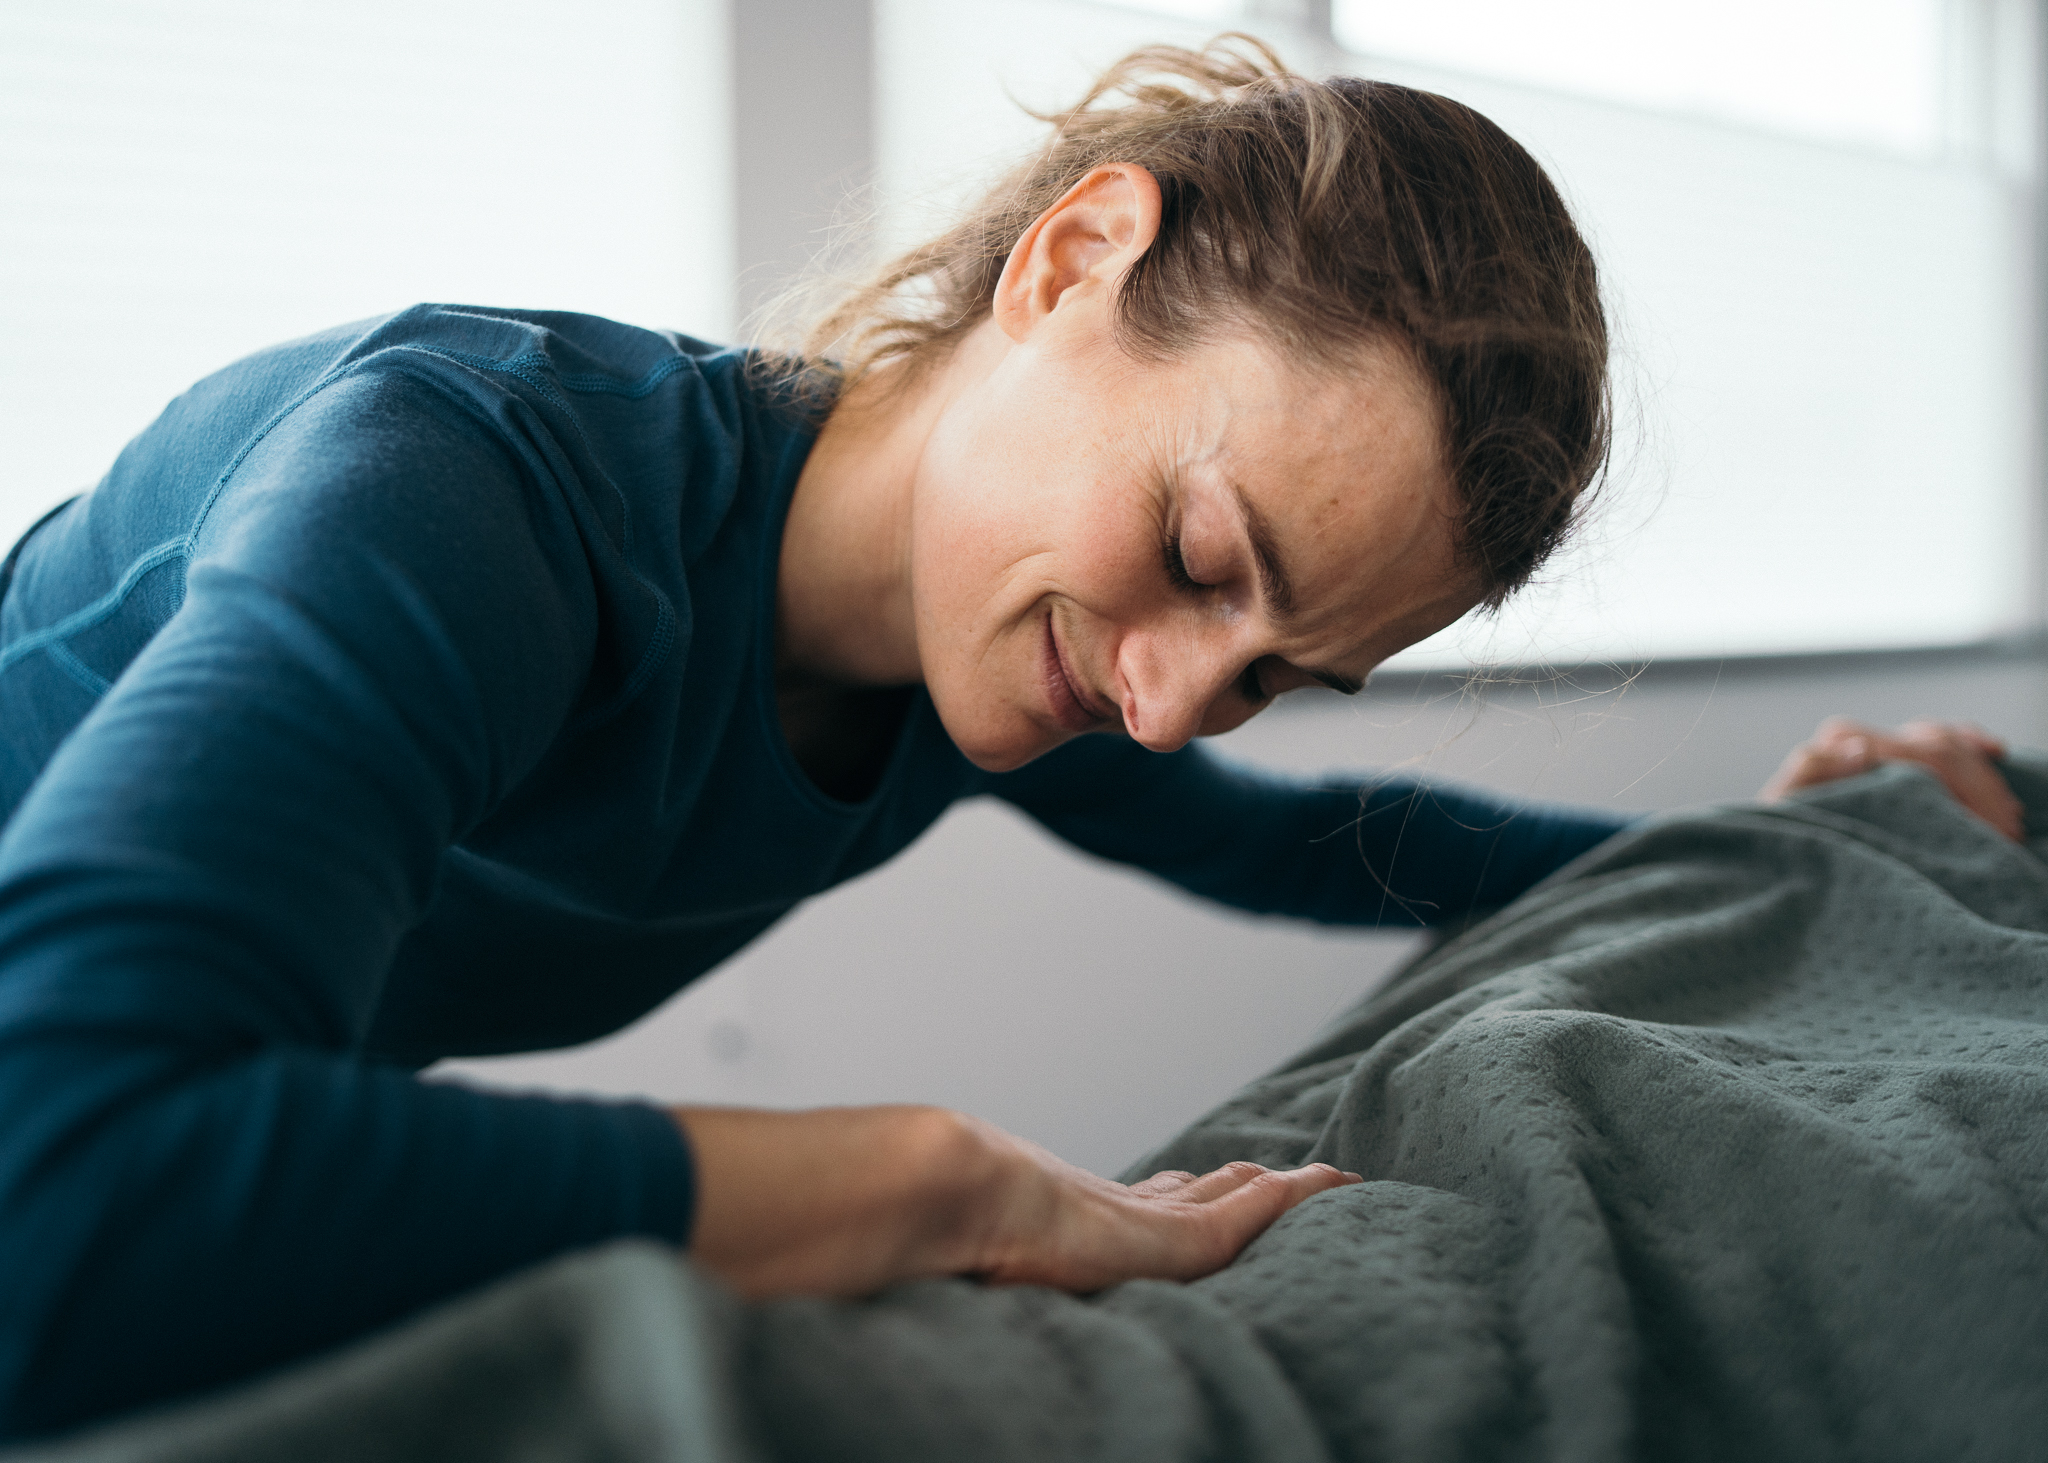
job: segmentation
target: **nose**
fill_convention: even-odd
[[[1230,635],[1189,633],[1184,625],[1127,633],[1118,646],[1117,663],[1122,683],[1121,711],[1126,733],[1148,749],[1160,752],[1176,751],[1200,732],[1212,707],[1249,660]]]

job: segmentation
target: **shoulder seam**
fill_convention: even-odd
[[[130,564],[116,585],[97,599],[48,626],[26,635],[0,651],[0,672],[39,649],[61,646],[63,641],[115,614],[143,576],[163,564],[179,558],[189,559],[211,511],[234,474],[254,449],[300,406],[351,370],[356,362],[348,362],[331,369],[277,411],[250,435],[215,481],[183,535],[156,545]],[[63,666],[66,657],[82,669],[90,670],[68,650],[57,661]]]
[[[112,683],[89,666],[66,644],[59,642],[48,646],[48,656],[63,671],[95,697],[103,694]]]
[[[335,365],[277,411],[249,436],[211,487],[183,536],[154,546],[130,564],[118,583],[94,601],[0,650],[0,672],[38,650],[48,649],[58,665],[97,695],[110,685],[62,643],[116,613],[143,576],[170,561],[190,558],[213,508],[248,456],[295,411],[324,390],[358,371],[375,355]],[[657,621],[642,656],[620,691],[595,714],[602,721],[624,709],[642,692],[674,645],[677,617],[669,598],[631,563],[634,525],[631,503],[617,484],[606,480],[619,502],[623,529],[620,547],[630,573],[655,602]],[[514,375],[567,415],[587,450],[591,445],[570,409],[536,367],[547,363],[537,352],[502,360],[412,342],[385,348],[414,351],[478,369]],[[595,376],[553,378],[578,394],[612,394],[640,400],[691,362],[679,354],[630,385]]]
[[[176,559],[190,557],[190,538],[186,537],[159,544],[134,561],[117,584],[97,599],[48,626],[23,636],[0,652],[0,671],[37,650],[57,645],[115,613],[144,575],[163,564]]]

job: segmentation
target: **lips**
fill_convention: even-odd
[[[1048,702],[1054,718],[1064,730],[1077,733],[1091,731],[1111,720],[1096,708],[1098,704],[1083,688],[1071,671],[1055,634],[1052,616],[1047,614],[1045,625],[1042,677]]]

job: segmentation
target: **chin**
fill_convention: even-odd
[[[979,754],[962,749],[966,759],[981,771],[993,774],[1012,772],[1024,766],[1050,748],[1042,747],[1023,754],[1002,753],[998,754]]]
[[[935,707],[948,734],[961,754],[979,770],[995,774],[1016,770],[1068,739],[1066,734],[1046,730],[1025,718],[1014,716],[958,716],[935,700]]]
[[[1013,739],[991,745],[971,743],[955,736],[955,744],[967,760],[980,770],[989,773],[1002,773],[1016,770],[1059,744],[1058,740],[1041,737],[1027,745],[1020,746]]]

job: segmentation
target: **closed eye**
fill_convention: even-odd
[[[1163,541],[1163,561],[1167,579],[1178,589],[1190,592],[1201,592],[1211,587],[1194,579],[1187,569],[1178,537],[1169,537]],[[1246,665],[1233,687],[1243,700],[1254,706],[1262,706],[1273,698],[1261,684],[1256,663]]]

